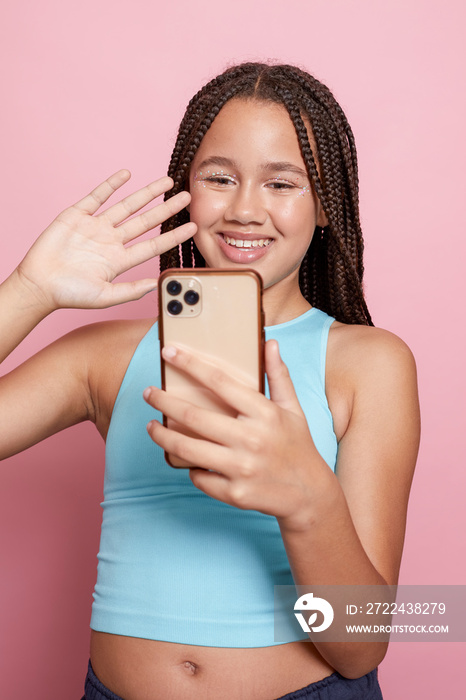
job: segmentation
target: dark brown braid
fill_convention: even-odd
[[[309,303],[345,323],[373,325],[364,297],[362,284],[363,272],[363,243],[359,214],[357,157],[353,133],[342,110],[327,87],[307,73],[294,66],[245,63],[230,68],[203,87],[191,100],[180,126],[168,173],[176,183],[166,199],[186,188],[190,167],[202,139],[223,106],[233,98],[252,99],[277,102],[285,107],[295,128],[308,174],[328,220],[328,224],[324,229],[317,227],[300,269],[299,281],[301,292]],[[161,270],[171,267],[204,267],[205,262],[191,239],[161,256]],[[185,208],[162,226],[164,232],[174,228],[189,220],[189,214]],[[305,121],[311,124],[313,143],[310,143]]]

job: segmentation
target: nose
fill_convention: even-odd
[[[225,220],[231,222],[235,222],[243,225],[247,225],[252,223],[261,224],[265,223],[267,214],[260,194],[252,184],[248,183],[244,183],[236,187],[225,213]]]

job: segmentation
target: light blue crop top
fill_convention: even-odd
[[[226,647],[261,647],[274,645],[274,585],[292,585],[293,581],[276,518],[254,511],[244,511],[218,501],[197,490],[189,479],[188,470],[171,468],[165,461],[162,450],[152,442],[146,431],[148,420],[162,417],[144,402],[142,392],[149,385],[160,385],[158,328],[156,323],[140,342],[129,365],[116,400],[107,439],[102,531],[91,624],[94,630],[121,635],[194,645]],[[328,332],[334,319],[316,309],[311,309],[298,318],[266,329],[266,338],[278,339],[281,354],[288,367],[317,448],[331,469],[335,467],[337,443],[324,389],[325,363]],[[307,638],[290,625],[289,642]]]

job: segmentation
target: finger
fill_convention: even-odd
[[[245,480],[233,480],[222,474],[216,472],[194,467],[189,469],[189,475],[194,486],[208,495],[216,499],[240,509],[257,509],[258,505],[257,493],[251,490],[250,485]]]
[[[189,469],[189,476],[194,486],[207,495],[224,502],[233,505],[230,499],[230,495],[229,491],[231,482],[228,478],[219,473],[194,467]]]
[[[279,350],[279,346],[277,340],[268,340],[265,346],[265,362],[271,400],[282,408],[291,411],[295,413],[302,414],[302,410],[297,397],[293,383],[289,374],[288,368],[281,358]]]
[[[111,206],[101,214],[114,226],[119,224],[158,197],[173,187],[173,181],[170,177],[164,176],[133,193]]]
[[[125,263],[119,272],[119,274],[157,256],[178,245],[194,235],[197,230],[197,226],[192,222],[188,222],[180,227],[151,239],[138,243],[126,248],[125,259]]]
[[[150,387],[144,391],[144,399],[154,408],[183,427],[200,436],[216,443],[227,446],[238,444],[242,441],[242,432],[243,426],[233,417],[201,407],[154,387]]]
[[[89,193],[89,194],[74,205],[74,208],[88,214],[94,214],[109,198],[112,194],[130,179],[131,174],[127,169],[123,169],[115,173]]]
[[[153,441],[157,444],[166,452],[177,457],[184,462],[190,465],[212,470],[217,471],[228,462],[228,448],[216,444],[208,441],[187,436],[174,430],[167,428],[156,420],[152,420],[147,426],[147,430]]]
[[[162,349],[164,359],[171,364],[195,379],[214,393],[239,414],[252,417],[256,415],[263,402],[269,403],[267,399],[256,390],[249,387],[220,368],[203,359],[192,354],[179,347],[169,346]]]
[[[170,217],[179,212],[189,204],[191,197],[187,191],[182,191],[165,202],[163,202],[146,212],[120,225],[118,228],[122,235],[122,242],[125,243],[154,228]]]

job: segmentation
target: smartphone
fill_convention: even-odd
[[[262,281],[260,275],[253,270],[221,269],[204,268],[182,269],[171,268],[163,272],[159,279],[159,330],[160,348],[172,344],[187,348],[192,352],[201,356],[259,392],[264,392],[264,317],[262,309]],[[231,416],[236,416],[236,412],[208,389],[181,371],[164,362],[161,355],[161,372],[163,389],[193,404]],[[183,428],[174,421],[164,415],[164,425],[194,437],[200,437]],[[187,464],[175,456],[165,453],[166,462],[175,467],[189,467],[198,465]]]

